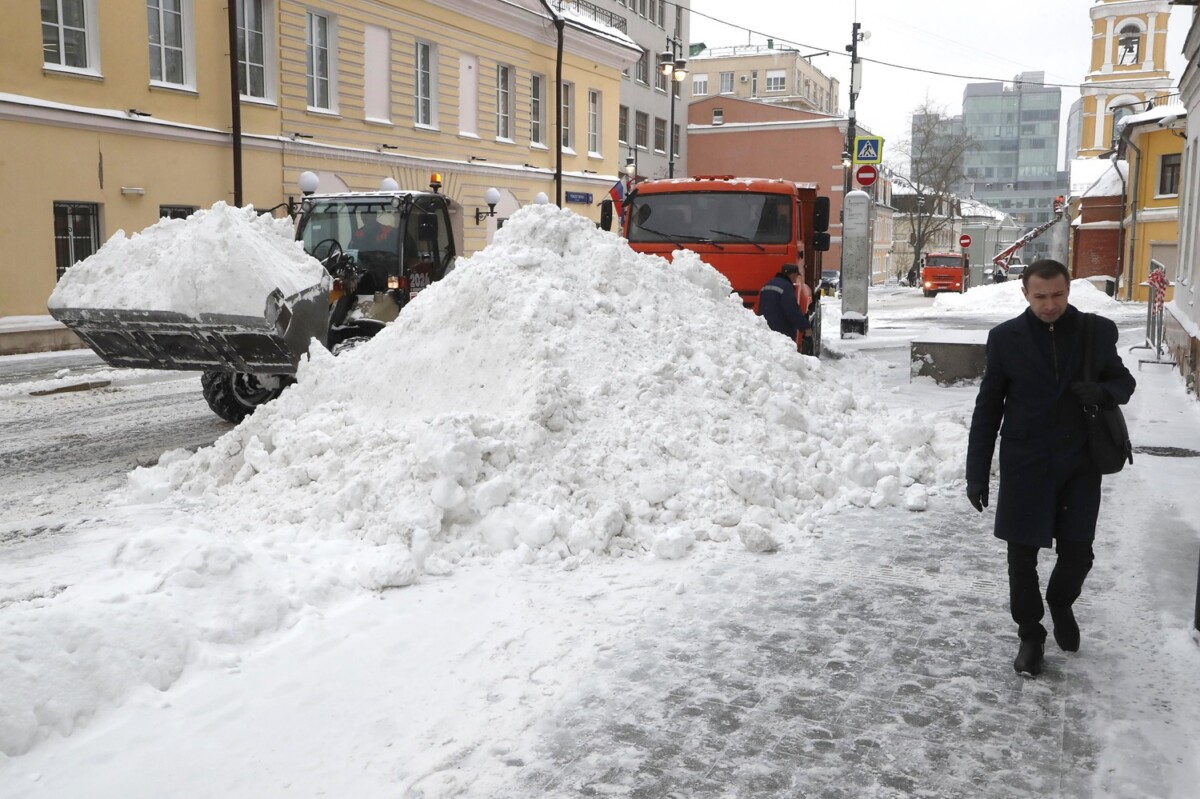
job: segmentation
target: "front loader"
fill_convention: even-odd
[[[304,198],[296,225],[296,236],[308,254],[321,262],[328,276],[314,285],[287,294],[277,288],[268,295],[262,313],[253,315],[216,308],[195,313],[161,310],[54,305],[53,298],[49,313],[81,337],[106,363],[118,367],[201,371],[202,392],[211,409],[224,419],[238,424],[258,406],[275,398],[294,380],[298,365],[313,340],[335,352],[378,333],[419,292],[454,267],[455,250],[447,200],[434,183],[432,192],[390,191],[312,195]]]

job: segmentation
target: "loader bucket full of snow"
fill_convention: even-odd
[[[177,370],[214,370],[261,374],[293,374],[313,338],[327,345],[329,294],[325,286],[319,285],[285,298],[278,289],[268,295],[263,316],[205,313],[193,316],[174,311],[79,308],[49,308],[51,315],[76,333],[108,364],[118,367]]]

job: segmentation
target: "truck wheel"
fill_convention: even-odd
[[[934,296],[936,292],[934,291],[929,290],[925,290],[923,293],[925,297],[932,297]]]
[[[285,386],[278,377],[271,376],[261,379],[257,376],[249,374],[218,371],[205,371],[201,378],[203,395],[211,410],[222,418],[235,424],[240,423],[259,406],[278,397]]]

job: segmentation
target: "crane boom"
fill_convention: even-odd
[[[1064,199],[1061,195],[1055,198],[1054,207],[1054,215],[1052,219],[1037,226],[1026,233],[992,258],[994,266],[1001,268],[1007,273],[1010,260],[1015,253],[1055,224],[1063,217],[1065,209]]]

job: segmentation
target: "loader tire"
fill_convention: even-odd
[[[240,423],[259,406],[278,397],[282,391],[282,386],[273,388],[260,382],[259,378],[251,374],[216,371],[205,371],[201,378],[203,395],[211,410],[222,418],[235,424]]]

